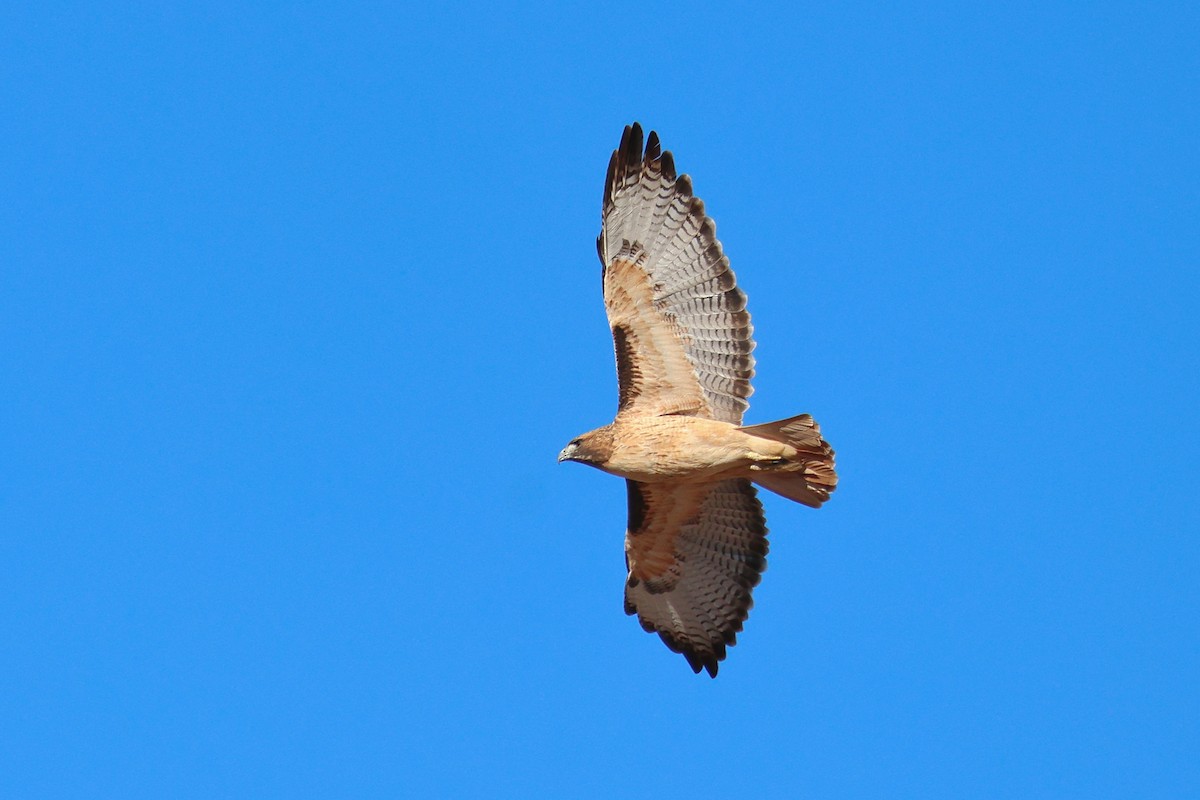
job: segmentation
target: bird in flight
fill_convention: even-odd
[[[754,484],[815,509],[827,500],[837,484],[833,451],[809,414],[752,426],[741,425],[754,372],[752,328],[746,302],[715,233],[715,226],[687,175],[677,175],[671,152],[662,150],[657,134],[651,131],[643,149],[643,131],[638,123],[626,127],[608,167],[597,248],[603,271],[603,296],[614,342],[618,382],[618,411],[613,422],[572,439],[557,460],[580,462],[627,479],[627,507],[625,611],[685,658],[695,673],[705,670],[714,678],[752,606],[751,592],[765,568],[767,529]]]

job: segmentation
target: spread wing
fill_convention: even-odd
[[[625,613],[637,614],[644,630],[657,633],[671,650],[683,654],[695,673],[705,668],[714,678],[729,646],[733,645],[752,604],[751,590],[759,581],[766,564],[767,534],[762,508],[752,484],[742,478],[699,484],[652,484],[628,481],[629,525],[626,540],[626,559],[629,572],[625,592]]]
[[[654,415],[682,413],[740,424],[750,395],[754,364],[752,330],[744,293],[739,288],[701,200],[694,196],[688,175],[676,176],[672,153],[662,150],[656,133],[651,132],[643,152],[642,128],[636,123],[626,128],[619,148],[611,155],[602,208],[603,226],[596,245],[603,267],[604,298],[615,345],[619,387],[619,412]]]

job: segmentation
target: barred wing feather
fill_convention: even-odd
[[[647,414],[683,413],[740,424],[752,390],[750,382],[754,372],[752,328],[744,294],[739,288],[702,201],[694,196],[688,175],[677,176],[670,152],[662,151],[657,134],[651,132],[643,150],[643,131],[637,123],[626,127],[620,146],[611,157],[605,189],[598,251],[604,270],[604,295],[617,353],[620,412]]]

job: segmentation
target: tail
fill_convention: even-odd
[[[810,415],[804,414],[792,418],[740,428],[742,432],[789,445],[800,453],[795,459],[768,467],[749,476],[753,482],[788,499],[816,508],[821,506],[836,488],[835,455],[830,445],[821,437],[820,428]]]

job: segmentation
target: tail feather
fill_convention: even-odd
[[[808,413],[787,419],[739,428],[742,432],[790,445],[798,451],[797,458],[750,475],[753,482],[784,497],[814,508],[820,507],[836,488],[835,454],[831,446],[822,438],[819,426]]]

